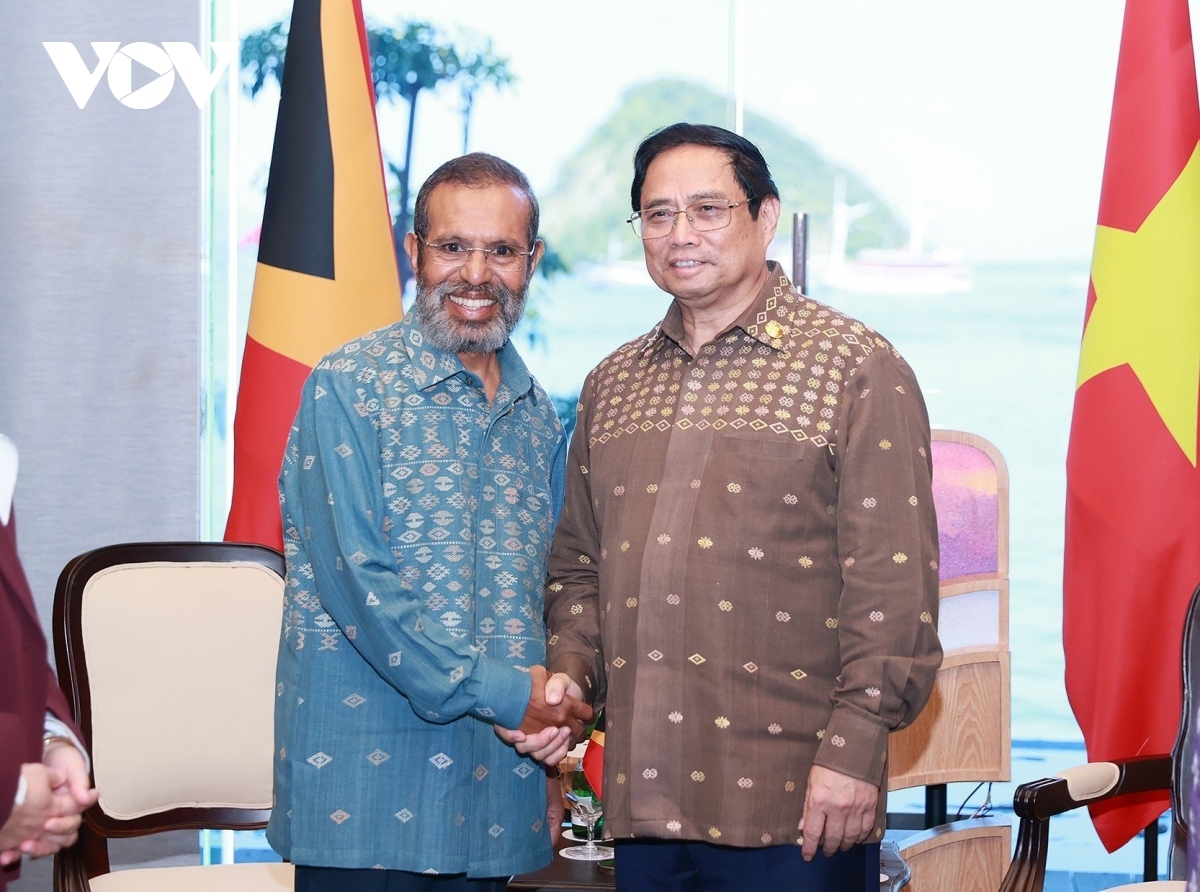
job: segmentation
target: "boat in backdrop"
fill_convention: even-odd
[[[949,295],[970,293],[974,287],[973,271],[956,251],[926,250],[925,231],[933,216],[927,207],[915,201],[910,221],[908,244],[903,248],[862,248],[850,259],[846,254],[851,223],[871,212],[870,202],[848,205],[845,199],[845,181],[839,177],[835,183],[829,255],[812,256],[809,265],[810,278],[817,289],[886,295]]]
[[[585,281],[594,287],[623,286],[631,285],[651,287],[656,287],[647,270],[640,246],[636,239],[630,240],[630,232],[628,227],[614,229],[609,232],[607,255],[604,263],[582,261],[577,264],[574,271]]]

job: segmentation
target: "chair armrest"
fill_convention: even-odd
[[[1021,785],[1014,795],[1014,810],[1020,818],[1042,821],[1084,805],[1100,802],[1122,795],[1149,791],[1170,789],[1172,761],[1168,754],[1142,757],[1122,762],[1096,762],[1072,767],[1056,775]]]
[[[1112,762],[1090,762],[1063,770],[1055,775],[1067,782],[1068,794],[1075,802],[1089,802],[1098,800],[1116,787],[1121,777],[1121,770],[1119,764]]]
[[[1076,808],[1124,795],[1171,788],[1172,757],[1168,754],[1140,757],[1126,761],[1089,763],[1068,769],[1057,775],[1022,784],[1015,792],[1013,807],[1020,821],[1014,856],[999,892],[1042,892],[1047,858],[1049,818]]]

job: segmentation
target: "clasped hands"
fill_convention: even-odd
[[[820,850],[829,855],[869,840],[873,830],[879,790],[875,785],[815,764],[810,771],[804,810],[798,829],[803,834],[802,857],[810,861]],[[582,701],[582,690],[564,673],[549,674],[542,665],[531,668],[533,683],[529,704],[520,727],[514,730],[495,727],[496,734],[523,754],[549,766],[557,766],[573,745],[583,739],[585,727],[595,717],[592,708]],[[560,819],[562,806],[559,800],[556,804]]]
[[[583,701],[582,690],[564,673],[550,674],[544,666],[536,665],[529,670],[533,682],[529,703],[520,726],[516,729],[495,728],[496,735],[520,752],[548,766],[556,766],[566,755],[574,744],[582,740],[588,723],[594,719],[594,709]]]
[[[22,776],[25,780],[26,790],[23,802],[15,806],[9,817],[0,828],[0,867],[8,866],[24,855],[35,858],[49,855],[75,842],[83,811],[96,802],[99,793],[90,787],[84,756],[71,743],[54,741],[46,746],[42,762],[22,764]]]

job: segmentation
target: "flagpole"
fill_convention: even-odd
[[[729,0],[729,65],[727,95],[727,116],[729,128],[739,135],[744,135],[745,75],[745,50],[744,29],[745,15],[744,0]]]

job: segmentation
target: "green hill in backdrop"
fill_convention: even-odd
[[[726,98],[705,86],[676,79],[659,79],[632,87],[624,94],[620,107],[589,136],[581,148],[563,164],[554,187],[542,197],[542,218],[547,239],[568,264],[642,258],[639,244],[625,220],[630,216],[629,192],[634,151],[641,140],[654,130],[677,121],[726,125]],[[869,188],[857,174],[822,157],[810,144],[792,134],[786,127],[766,117],[746,111],[743,132],[764,154],[781,195],[782,211],[778,238],[790,238],[792,213],[807,212],[810,216],[810,254],[828,252],[835,178],[845,177],[847,204],[870,202],[872,211],[851,226],[847,246],[848,256],[863,247],[900,247],[906,239],[906,227],[887,202]]]

